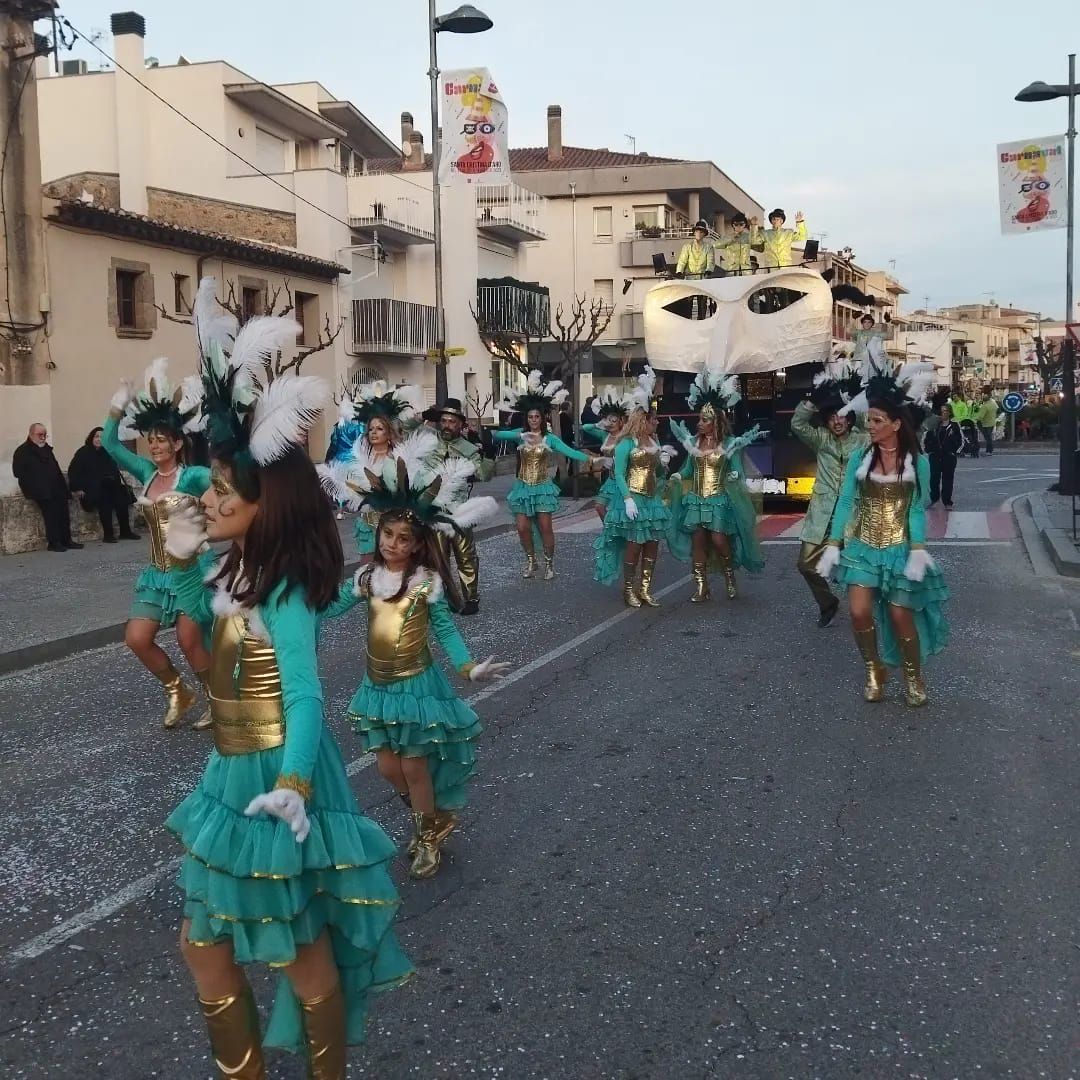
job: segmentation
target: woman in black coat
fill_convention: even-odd
[[[112,522],[114,514],[119,526],[120,539],[136,540],[140,537],[132,531],[129,519],[130,498],[128,488],[124,485],[118,467],[101,444],[102,427],[95,427],[88,435],[83,446],[76,451],[68,469],[68,485],[86,511],[97,510],[102,526],[104,543],[116,543]]]

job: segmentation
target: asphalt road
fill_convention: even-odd
[[[590,531],[574,523],[561,535],[556,582],[522,582],[515,538],[506,535],[483,542],[484,613],[462,626],[477,655],[493,652],[527,670],[476,705],[486,726],[479,780],[442,874],[417,884],[396,868],[405,903],[398,931],[421,977],[374,1002],[367,1046],[353,1053],[350,1076],[376,1078],[630,1078],[1048,1077],[1080,1076],[1080,932],[1076,928],[1078,743],[1076,731],[1079,590],[1034,578],[1018,541],[934,546],[954,594],[952,647],[928,667],[931,707],[908,711],[893,684],[887,704],[863,704],[859,663],[845,624],[818,631],[790,542],[769,545],[767,571],[734,602],[688,605],[689,584],[678,584],[659,611],[624,613],[616,593],[590,583]],[[0,680],[5,727],[0,782],[0,1074],[9,1078],[209,1078],[205,1035],[175,946],[180,908],[171,870],[177,851],[160,823],[201,772],[207,736],[159,730],[156,686],[118,646]],[[322,651],[331,723],[350,761],[361,752],[340,718],[361,674],[362,624],[344,619],[325,632]],[[400,840],[407,836],[403,812],[370,768],[357,768],[352,783],[368,811]],[[1013,466],[997,456],[962,466],[965,479]],[[272,1058],[273,1077],[302,1077],[296,1060]],[[253,981],[265,1005],[272,981],[260,971]],[[684,571],[668,562],[659,585],[680,581]]]

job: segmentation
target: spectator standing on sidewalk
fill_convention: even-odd
[[[998,414],[998,406],[989,389],[983,389],[982,398],[975,410],[975,420],[984,440],[987,456],[992,455],[993,449],[994,428]]]
[[[68,484],[85,510],[97,512],[102,525],[104,543],[114,543],[118,541],[113,529],[114,515],[118,526],[120,539],[138,540],[139,536],[133,532],[130,524],[129,511],[132,500],[129,490],[123,481],[118,467],[101,443],[102,427],[95,427],[72,458],[68,472]]]
[[[927,425],[925,446],[930,468],[930,483],[929,506],[933,506],[940,500],[946,508],[952,508],[954,478],[958,457],[964,446],[964,438],[959,424],[954,420],[950,406],[942,405],[939,422],[935,425]]]
[[[57,461],[52,447],[47,443],[47,430],[44,424],[34,423],[29,428],[27,440],[13,452],[12,469],[24,495],[37,504],[44,521],[48,550],[52,552],[63,552],[69,549],[81,549],[83,545],[73,541],[71,534],[68,485]]]

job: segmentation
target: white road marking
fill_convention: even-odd
[[[948,539],[944,540],[927,540],[927,547],[963,547],[967,548],[997,546],[1009,546],[1014,542],[1010,540],[967,539]],[[768,539],[761,541],[762,546],[795,546],[801,542],[796,539]]]
[[[1000,476],[988,479],[974,481],[978,484],[1008,484],[1021,481],[1027,481],[1054,478],[1058,475],[1056,471],[1054,472],[1030,473],[1019,476],[1009,477]]]
[[[984,512],[950,512],[948,518],[943,539],[990,539],[988,520]]]
[[[5,958],[9,964],[36,958],[69,940],[131,903],[151,893],[163,879],[179,867],[181,859],[177,857],[168,861],[94,905],[10,951]],[[465,701],[471,705],[490,698],[565,655],[580,645],[632,617],[641,617],[641,612],[625,609],[558,646],[488,687],[469,696]],[[346,773],[352,776],[372,765],[376,759],[370,752],[347,764]],[[692,580],[686,576],[656,592],[656,597],[661,598],[686,586]]]

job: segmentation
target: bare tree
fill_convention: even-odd
[[[494,393],[489,393],[481,400],[478,390],[474,390],[472,394],[466,396],[465,407],[467,415],[471,414],[476,420],[478,429],[481,425],[484,417],[488,415],[488,411],[494,403]]]
[[[1042,390],[1044,394],[1050,394],[1052,381],[1061,376],[1063,367],[1063,342],[1047,341],[1041,336],[1036,336],[1034,340],[1036,356],[1036,364],[1042,384]]]
[[[606,304],[601,297],[595,297],[587,301],[586,297],[575,295],[568,311],[560,301],[554,312],[554,327],[551,332],[562,358],[557,366],[557,377],[572,387],[576,403],[576,376],[579,372],[581,359],[590,351],[595,343],[608,329],[614,314],[614,308]]]
[[[470,304],[470,311],[476,324],[478,335],[484,345],[493,356],[509,365],[518,372],[527,376],[535,358],[536,347],[541,343],[546,334],[542,332],[535,336],[527,329],[523,331],[509,330],[503,325],[500,317],[480,312]]]

